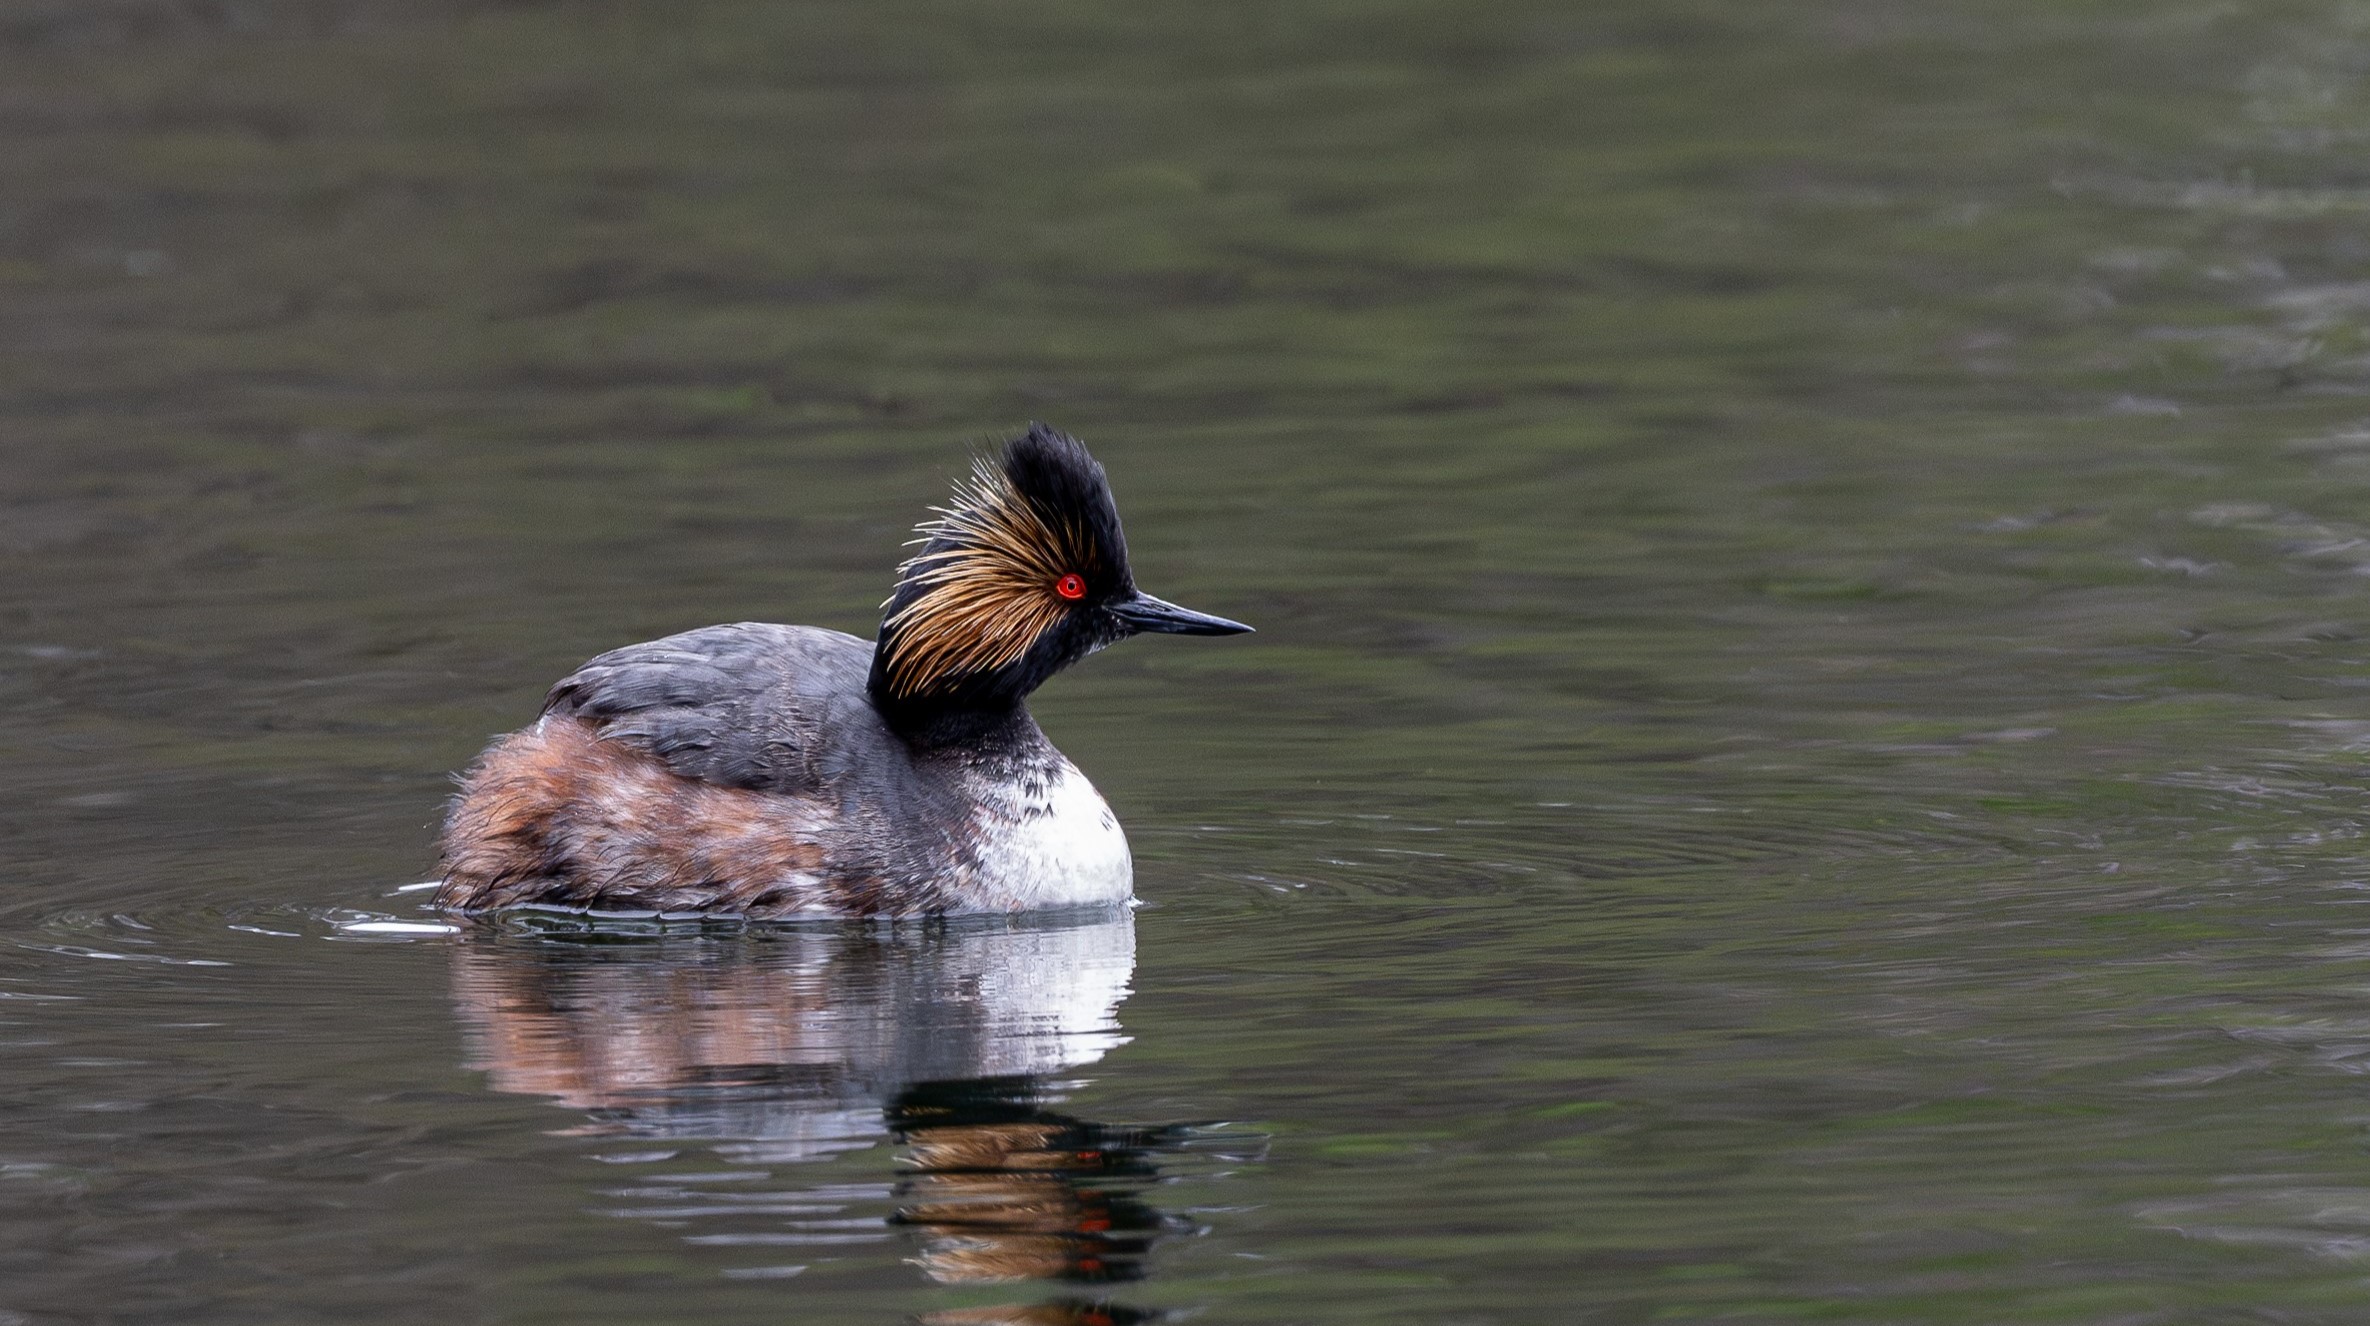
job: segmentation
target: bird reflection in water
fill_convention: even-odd
[[[669,1175],[610,1195],[639,1202],[621,1212],[691,1229],[692,1244],[784,1250],[811,1263],[848,1254],[846,1245],[909,1237],[911,1261],[940,1285],[1057,1280],[1081,1287],[1140,1279],[1155,1240],[1193,1226],[1144,1200],[1164,1172],[1242,1159],[1259,1139],[1198,1126],[1112,1126],[1057,1113],[1066,1074],[1126,1043],[1115,1016],[1133,971],[1133,916],[1123,912],[1084,923],[993,919],[919,925],[689,929],[514,917],[471,934],[456,947],[455,992],[470,1064],[498,1091],[546,1096],[588,1117],[570,1133],[613,1139],[702,1142],[737,1171]],[[1151,1314],[1084,1296],[1043,1303],[949,1310],[921,1318],[931,1326],[1001,1323],[1129,1324]],[[887,1143],[901,1147],[897,1172],[883,1183],[774,1188],[746,1167],[821,1161]],[[802,1266],[740,1267],[727,1275],[798,1275]],[[674,1150],[629,1157],[682,1163]]]

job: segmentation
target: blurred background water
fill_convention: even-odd
[[[2370,1298],[2370,912],[2358,784],[2370,734],[2370,4],[2149,0],[1011,3],[585,0],[0,0],[0,1157],[0,1322],[114,1322],[1233,1322],[2352,1322]],[[1085,436],[1110,467],[1147,588],[1260,626],[1245,642],[1135,641],[1055,681],[1036,712],[1128,824],[1147,907],[1127,926],[621,933],[519,922],[415,935],[446,775],[591,652],[706,622],[759,618],[868,631],[905,533],[976,446],[1039,417]]]

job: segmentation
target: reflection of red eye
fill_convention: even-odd
[[[1087,587],[1082,577],[1074,572],[1063,576],[1056,582],[1055,590],[1063,599],[1074,601],[1082,599],[1086,595]]]

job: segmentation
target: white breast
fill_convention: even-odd
[[[1117,904],[1132,899],[1132,864],[1125,836],[1109,806],[1081,772],[1064,760],[1043,784],[1000,787],[981,796],[978,890],[983,910],[1032,910]]]

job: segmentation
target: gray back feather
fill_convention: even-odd
[[[795,795],[816,792],[845,773],[847,737],[881,725],[864,694],[873,644],[832,630],[760,623],[739,623],[707,627],[603,653],[551,688],[543,713],[578,718],[596,723],[603,737],[650,751],[678,775],[718,785]]]

